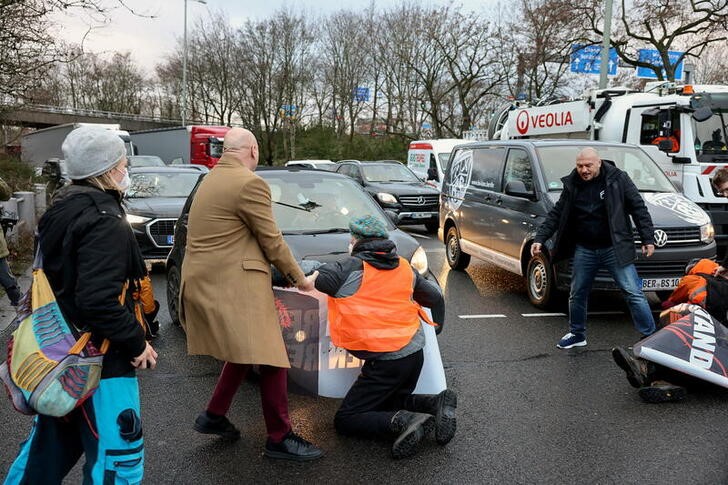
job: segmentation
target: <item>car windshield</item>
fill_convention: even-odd
[[[452,152],[448,152],[446,153],[440,153],[439,152],[438,157],[443,173],[447,168],[447,167],[451,153]]]
[[[363,178],[369,182],[418,182],[419,180],[408,168],[401,164],[393,164],[383,164],[363,165],[362,168]]]
[[[131,185],[127,193],[127,198],[150,198],[155,197],[178,198],[187,198],[195,186],[200,175],[199,173],[189,172],[130,172]]]
[[[160,166],[162,167],[166,165],[161,158],[157,156],[131,156],[127,157],[129,166],[134,167],[155,167]]]
[[[279,227],[284,234],[296,234],[338,232],[347,233],[349,221],[354,218],[369,214],[379,218],[391,229],[393,228],[377,204],[361,188],[357,183],[347,178],[321,177],[321,173],[313,172],[281,173],[268,174],[261,172],[270,188],[274,215]]]
[[[597,150],[602,160],[610,161],[628,174],[640,192],[675,192],[674,187],[652,159],[640,148],[627,146],[600,146]],[[549,191],[560,191],[564,188],[561,178],[569,174],[575,167],[575,162],[578,152],[586,147],[582,145],[575,145],[571,146],[547,146],[535,148],[538,154]]]
[[[704,155],[701,160],[707,162],[712,159],[711,155],[728,155],[728,110],[723,110],[713,109],[714,114],[705,121],[699,122],[692,120],[695,137],[694,144],[697,155]]]

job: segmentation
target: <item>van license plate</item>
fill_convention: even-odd
[[[677,287],[681,278],[649,278],[642,280],[642,289],[645,291],[652,291],[671,290]]]
[[[167,244],[172,245],[174,244],[174,235],[167,235]]]

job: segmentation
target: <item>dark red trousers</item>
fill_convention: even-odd
[[[259,365],[261,401],[263,413],[268,435],[272,442],[281,442],[291,429],[288,412],[287,385],[287,369],[263,365]],[[231,405],[235,395],[250,369],[251,364],[239,364],[226,362],[217,383],[207,409],[209,413],[222,416],[226,415]]]

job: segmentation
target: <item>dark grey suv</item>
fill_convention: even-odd
[[[639,146],[570,140],[513,140],[474,143],[457,147],[453,152],[444,177],[441,199],[439,238],[445,243],[447,260],[452,269],[465,269],[473,256],[525,277],[530,301],[539,308],[550,307],[559,291],[568,289],[571,275],[571,260],[552,265],[547,252],[531,257],[530,249],[536,230],[562,193],[562,178],[574,168],[577,153],[588,145],[596,148],[605,163],[612,163],[628,173],[640,191],[652,218],[657,242],[655,254],[647,260],[638,250],[641,244],[636,235],[636,267],[645,291],[655,291],[665,297],[677,284],[688,261],[694,258],[716,258],[713,227],[707,214],[694,203],[678,193],[654,161]],[[616,285],[606,271],[599,271],[593,289],[616,289]]]
[[[399,162],[386,160],[367,162],[352,160],[347,160],[339,163],[336,171],[355,179],[376,200],[383,209],[393,212],[397,215],[397,225],[403,225],[424,224],[428,231],[434,233],[438,227],[438,213],[439,191],[423,182],[407,167]]]

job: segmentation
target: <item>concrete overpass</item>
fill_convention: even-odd
[[[181,125],[181,120],[166,119],[141,115],[51,106],[39,105],[0,106],[0,124],[38,128],[43,128],[68,123],[119,123],[122,129],[130,132],[157,128],[161,128]]]

